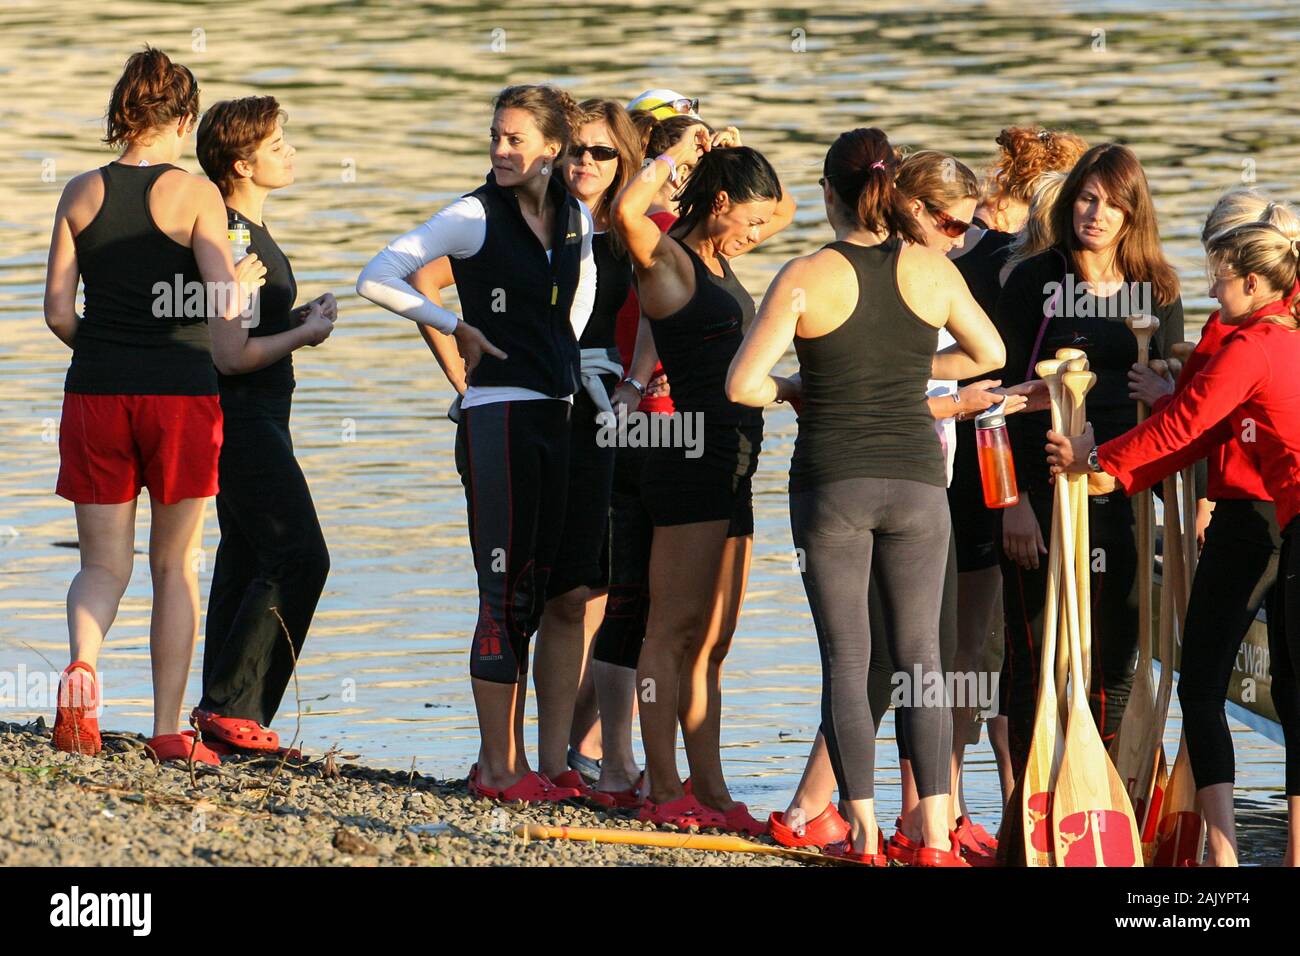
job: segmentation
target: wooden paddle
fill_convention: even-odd
[[[1057,866],[1110,866],[1129,867],[1141,865],[1141,847],[1130,804],[1123,785],[1108,758],[1089,707],[1087,688],[1083,678],[1077,590],[1073,559],[1061,561],[1065,583],[1063,603],[1068,623],[1070,647],[1070,704],[1065,746],[1053,796],[1051,818],[1055,861]],[[1061,476],[1055,481],[1056,505],[1063,518],[1060,524],[1061,551],[1066,555],[1074,555],[1075,531],[1070,520],[1070,493],[1067,483],[1084,481],[1082,476]],[[1053,400],[1060,402],[1059,390]]]
[[[608,828],[595,828],[560,826],[554,827],[535,824],[525,824],[514,828],[515,835],[525,839],[567,839],[588,842],[727,852],[739,852],[781,856],[812,864],[863,866],[855,861],[792,848],[760,844],[734,836]]]
[[[1142,491],[1132,498],[1137,531],[1137,583],[1139,599],[1138,662],[1127,706],[1110,749],[1110,754],[1128,792],[1132,804],[1145,810],[1149,800],[1151,782],[1154,772],[1153,725],[1155,718],[1155,705],[1152,666],[1152,578],[1154,562],[1154,512],[1149,491]],[[1137,341],[1137,364],[1148,365],[1150,340],[1159,326],[1159,319],[1139,314],[1125,320]],[[1138,402],[1137,418],[1140,424],[1147,416],[1146,403]]]
[[[1047,580],[1043,618],[1039,683],[1030,748],[1021,790],[1020,813],[1026,866],[1053,866],[1051,833],[1049,824],[1052,796],[1063,751],[1064,736],[1058,702],[1057,677],[1057,650],[1061,568],[1063,563],[1060,529],[1064,515],[1058,498],[1053,507],[1047,569]],[[1047,384],[1051,398],[1051,417],[1053,430],[1062,429],[1062,395],[1057,372],[1065,360],[1041,360],[1034,370]]]
[[[1080,634],[1082,653],[1081,664],[1085,687],[1090,688],[1092,638],[1091,619],[1091,559],[1087,481],[1072,481],[1070,486],[1073,493],[1076,536],[1075,559],[1079,606]],[[1086,426],[1085,397],[1096,384],[1097,376],[1086,369],[1087,359],[1077,359],[1068,363],[1069,370],[1061,376],[1062,383],[1071,400],[1070,435],[1075,436],[1082,434]]]

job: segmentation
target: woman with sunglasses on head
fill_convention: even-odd
[[[1206,494],[1212,511],[1197,564],[1182,637],[1177,688],[1187,748],[1198,792],[1196,797],[1207,827],[1207,864],[1215,866],[1237,866],[1233,785],[1235,777],[1233,745],[1224,706],[1238,650],[1258,612],[1274,594],[1281,542],[1274,504],[1265,486],[1255,451],[1236,432],[1211,450],[1207,458]],[[1132,391],[1158,413],[1192,382],[1238,326],[1222,318],[1222,309],[1209,317],[1176,385],[1147,368],[1135,365],[1130,374]],[[1224,194],[1208,216],[1200,238],[1206,247],[1221,234],[1246,223],[1268,223],[1289,235],[1300,235],[1300,221],[1291,206],[1273,201],[1253,189],[1236,189]],[[1222,275],[1210,275],[1211,289],[1227,288],[1234,278],[1226,269]],[[1282,298],[1285,305],[1297,294],[1295,287]]]
[[[1227,329],[1213,353],[1186,370],[1172,399],[1141,424],[1101,443],[1090,425],[1075,439],[1048,432],[1047,461],[1053,473],[1103,473],[1112,477],[1130,495],[1155,484],[1206,455],[1229,466],[1234,478],[1259,479],[1265,496],[1274,502],[1274,523],[1281,532],[1281,548],[1268,616],[1272,697],[1285,737],[1289,836],[1283,865],[1300,866],[1300,641],[1300,551],[1296,547],[1300,510],[1300,381],[1294,373],[1300,366],[1300,220],[1290,210],[1275,206],[1257,221],[1245,222],[1214,234],[1206,244],[1212,295],[1221,303],[1216,322]],[[1211,565],[1198,564],[1193,603],[1213,617],[1208,596],[1230,593],[1236,612],[1220,619],[1224,629],[1214,636],[1199,628],[1189,608],[1189,637],[1214,641],[1220,674],[1227,675],[1249,618],[1242,615],[1243,597],[1264,582],[1249,578],[1269,564],[1270,542],[1264,537],[1248,542],[1258,518],[1267,513],[1258,497],[1240,510],[1225,510],[1244,524],[1224,531],[1237,540],[1221,555],[1210,552]],[[1222,819],[1224,804],[1231,805],[1231,783],[1216,792],[1212,811]],[[1217,863],[1235,864],[1235,846],[1218,847]],[[1197,784],[1203,787],[1206,751],[1198,757]],[[1233,553],[1246,567],[1234,569],[1222,559]],[[1221,520],[1217,508],[1210,529]]]
[[[217,374],[241,374],[280,359],[318,331],[315,326],[252,339],[244,323],[248,291],[260,284],[267,270],[254,254],[232,263],[225,210],[218,187],[175,166],[199,113],[198,85],[191,71],[148,46],[129,58],[109,100],[106,142],[123,150],[113,163],[71,179],[60,200],[51,242],[45,293],[46,324],[74,352],[65,384],[57,494],[75,502],[81,565],[67,596],[72,661],[61,680],[53,743],[61,750],[92,754],[101,748],[95,664],[131,576],[137,502],[141,487],[149,488],[151,507],[149,560],[153,591],[150,643],[154,690],[153,732],[147,744],[157,759],[217,763],[219,758],[190,732],[178,733],[180,713],[198,628],[199,596],[193,553],[199,546],[206,501],[217,492],[222,426]],[[205,290],[208,308],[190,313],[194,287]],[[78,282],[85,285],[85,316],[75,314]]]
[[[1083,349],[1098,382],[1088,396],[1088,416],[1105,439],[1122,433],[1135,425],[1138,415],[1127,378],[1137,353],[1136,339],[1124,320],[1133,315],[1154,314],[1161,324],[1151,343],[1154,358],[1183,338],[1183,313],[1176,274],[1161,252],[1156,216],[1145,176],[1136,155],[1124,145],[1102,144],[1088,150],[1071,171],[1052,210],[1056,246],[1020,264],[1008,278],[999,302],[997,322],[1007,344],[1007,378],[1032,380],[1034,363],[1064,347]],[[1052,490],[1041,454],[1042,438],[1050,423],[1047,412],[1033,412],[1007,421],[1021,501],[1002,512],[1002,561],[1006,648],[1001,687],[1015,777],[1021,776],[1027,760],[1037,691],[1047,569],[1045,560],[1052,513]],[[1105,568],[1092,574],[1092,709],[1104,741],[1109,743],[1120,724],[1133,678],[1138,636],[1137,582],[1139,577],[1133,509],[1127,496],[1119,491],[1089,498],[1090,547],[1105,554]]]
[[[978,180],[968,168],[943,152],[924,150],[904,157],[897,165],[896,187],[915,228],[914,234],[931,251],[945,256],[960,246],[970,227],[978,192]],[[831,845],[843,842],[850,828],[830,803],[836,782],[823,735],[819,732],[801,782],[786,813],[773,813],[768,824],[776,841],[788,846]],[[978,379],[959,389],[954,380],[931,380],[927,383],[926,400],[944,458],[945,480],[951,480],[955,449],[954,418],[974,415],[1004,400],[1008,414],[1024,407],[1025,398],[996,393],[997,380]],[[890,619],[884,609],[883,563],[873,563],[866,611],[872,638],[867,690],[874,730],[878,730],[895,689],[894,675],[900,670],[890,652]],[[922,819],[909,736],[909,721],[900,717],[896,726],[903,790],[903,811],[885,854],[903,864],[914,863],[922,838]],[[959,646],[956,547],[950,535],[945,553],[941,607],[939,614],[939,656],[942,673],[976,666],[975,651]],[[954,739],[951,806],[944,808],[947,830],[952,832],[962,858],[973,865],[992,860],[991,837],[963,816],[956,788],[959,752]],[[946,327],[938,329],[937,350],[940,355],[956,343]]]
[[[206,623],[202,698],[192,717],[209,747],[220,750],[277,750],[278,734],[268,729],[292,677],[328,573],[330,559],[307,483],[294,454],[288,422],[295,383],[292,354],[285,354],[266,365],[237,375],[219,375],[224,434],[219,470],[221,487],[216,502],[221,537],[215,560]],[[249,337],[275,336],[300,328],[311,333],[299,345],[316,345],[331,333],[338,308],[329,292],[296,309],[297,284],[290,263],[273,238],[262,216],[269,193],[294,183],[294,148],[284,139],[285,114],[273,96],[221,101],[207,110],[197,132],[197,154],[206,174],[220,189],[230,218],[246,224],[253,251],[268,268]]]
[[[694,126],[627,186],[614,203],[613,220],[632,258],[639,299],[672,390],[676,421],[698,423],[696,452],[685,446],[686,430],[674,447],[651,447],[641,485],[655,529],[650,564],[650,611],[637,671],[642,730],[650,792],[640,818],[651,822],[717,827],[757,834],[764,828],[742,804],[731,799],[722,771],[720,753],[721,671],[742,603],[752,545],[753,519],[751,482],[762,442],[762,412],[732,403],[723,392],[726,372],[754,303],[727,263],[792,222],[794,205],[766,158],[751,148],[735,145],[734,131],[723,131],[712,140],[704,126]],[[694,170],[678,196],[680,218],[665,234],[647,211],[682,163],[694,163]],[[689,791],[678,776],[675,756],[679,714],[691,773]],[[693,686],[704,673],[703,695],[689,691],[684,701],[680,686]]]
[[[504,89],[495,99],[489,154],[492,168],[484,185],[441,210],[423,225],[392,242],[365,267],[357,282],[358,293],[394,312],[455,337],[468,375],[457,434],[457,464],[465,487],[470,537],[479,587],[478,618],[471,649],[470,671],[480,730],[480,754],[468,777],[471,794],[507,801],[553,801],[579,796],[577,789],[560,787],[529,767],[523,737],[528,644],[540,618],[563,527],[568,480],[570,421],[574,393],[581,387],[578,339],[585,329],[596,293],[591,213],[563,187],[557,164],[573,136],[579,110],[569,95],[550,86],[517,86]],[[438,306],[406,281],[407,276],[448,255],[466,320]]]

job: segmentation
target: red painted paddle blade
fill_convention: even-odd
[[[1129,821],[1124,812],[1112,810],[1093,810],[1074,813],[1060,822],[1057,829],[1060,842],[1058,849],[1058,865],[1070,867],[1132,867],[1136,864]]]
[[[1031,813],[1033,821],[1033,828],[1029,838],[1031,847],[1038,852],[1047,853],[1051,851],[1052,836],[1051,832],[1050,819],[1052,800],[1053,795],[1049,792],[1039,792],[1030,796],[1027,802],[1027,806]]]
[[[1150,809],[1147,813],[1141,837],[1142,843],[1150,843],[1157,838],[1157,832],[1166,789],[1157,783],[1153,789]],[[1140,821],[1144,819],[1142,814],[1141,801],[1135,808],[1135,818]]]
[[[1159,830],[1156,836],[1156,849],[1153,861],[1154,866],[1169,867],[1188,866],[1199,861],[1201,817],[1197,812],[1183,811],[1166,816],[1159,824]]]

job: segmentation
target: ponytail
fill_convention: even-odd
[[[907,208],[907,200],[896,184],[899,161],[884,132],[876,128],[859,128],[841,134],[827,152],[824,163],[824,175],[839,203],[857,226],[872,232],[896,236],[918,245],[924,245],[923,233]]]
[[[129,145],[145,138],[153,130],[187,116],[196,119],[200,111],[198,85],[191,71],[183,65],[174,64],[163,51],[147,46],[144,50],[133,54],[129,57],[112,93],[106,116],[106,135],[103,141],[110,146]]]

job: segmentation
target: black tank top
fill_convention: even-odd
[[[722,278],[713,274],[693,251],[674,237],[690,258],[694,269],[695,292],[686,305],[670,316],[652,320],[650,324],[659,358],[671,387],[675,411],[703,413],[705,425],[762,425],[762,410],[729,401],[725,395],[726,374],[743,338],[743,329],[751,323],[755,314],[753,298],[735,276],[726,258],[718,256],[724,272]]]
[[[206,395],[218,392],[207,323],[206,291],[192,251],[167,235],[154,222],[148,204],[151,187],[173,165],[130,166],[114,162],[100,168],[104,186],[104,201],[94,220],[73,239],[84,287],[85,310],[74,337],[72,358],[64,388],[73,393]]]
[[[1000,272],[1009,257],[1011,245],[1015,238],[1012,234],[989,229],[982,235],[973,248],[952,261],[962,275],[975,300],[991,321],[995,320],[997,303],[1001,292]],[[963,386],[982,379],[1005,379],[1004,370],[994,370],[979,376],[958,382]]]
[[[611,247],[609,233],[598,232],[593,235],[592,250],[597,273],[597,284],[595,300],[589,320],[579,340],[579,348],[616,348],[615,332],[617,315],[627,299],[631,284],[631,265],[627,255],[617,256]]]
[[[258,225],[236,211],[228,208],[228,217],[246,224],[250,234],[249,252],[256,255],[266,268],[265,283],[258,292],[256,323],[248,328],[249,337],[272,335],[288,331],[292,326],[291,312],[295,304],[297,290],[296,281],[289,261],[264,225]],[[249,373],[229,376],[218,374],[221,389],[250,386],[277,391],[292,391],[294,387],[292,355],[288,354],[266,367]]]
[[[852,314],[837,329],[816,338],[794,338],[802,378],[803,402],[790,469],[790,491],[800,491],[838,480],[857,477],[908,479],[946,487],[946,464],[925,396],[939,331],[918,317],[901,299],[896,276],[901,240],[894,238],[871,248],[839,241],[827,245],[849,260],[857,276],[858,298]]]

